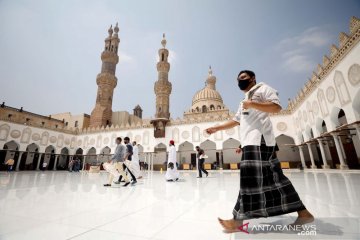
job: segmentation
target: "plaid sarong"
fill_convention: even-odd
[[[279,162],[274,151],[276,147],[263,145],[259,146],[246,146],[242,148],[242,159],[240,163],[240,189],[237,201],[233,211],[234,218],[239,220],[272,216],[285,214],[296,211],[304,210],[305,208],[297,193],[289,179],[284,175]]]

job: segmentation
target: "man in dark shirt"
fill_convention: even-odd
[[[203,149],[202,149],[198,146],[196,146],[196,150],[198,153],[197,152],[198,164],[198,168],[199,174],[198,178],[202,178],[202,173],[203,171],[206,175],[206,177],[208,176],[208,172],[204,169],[203,164],[204,166],[204,160],[205,162],[204,156],[205,154]]]
[[[130,139],[129,137],[125,137],[124,140],[125,146],[126,144],[125,160],[125,164],[123,165],[124,167],[124,172],[127,168],[128,173],[130,174],[132,179],[132,183],[130,184],[136,184],[137,182],[136,178],[131,171],[129,167],[132,159],[133,151],[133,147],[131,143],[130,144]],[[130,183],[127,183],[123,186],[126,186]],[[119,179],[119,183],[121,180],[121,179]],[[121,176],[119,177],[121,178]]]

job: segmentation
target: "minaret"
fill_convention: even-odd
[[[172,85],[168,79],[168,74],[170,69],[170,65],[168,61],[169,52],[166,48],[166,43],[165,34],[163,34],[163,38],[161,42],[163,48],[159,49],[158,54],[159,52],[159,62],[157,63],[158,79],[155,83],[154,89],[156,96],[156,108],[155,119],[151,121],[154,126],[154,136],[157,138],[165,137],[165,127],[170,118],[169,103],[169,97],[171,93],[172,89]]]
[[[95,108],[93,110],[91,114],[90,121],[90,127],[94,127],[105,126],[111,125],[112,111],[112,107],[113,91],[117,84],[117,79],[115,75],[116,67],[119,60],[118,53],[118,48],[120,41],[118,34],[119,30],[117,23],[113,30],[111,25],[108,31],[109,35],[105,40],[105,48],[101,55],[102,64],[101,73],[98,74],[96,80],[98,87],[96,102]]]
[[[209,66],[208,75],[208,77],[206,81],[206,86],[211,89],[216,90],[216,78],[213,74],[211,66]]]

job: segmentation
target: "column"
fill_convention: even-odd
[[[338,155],[340,162],[340,169],[349,169],[347,165],[343,156],[343,155],[340,144],[342,144],[339,140],[338,135],[336,134],[332,134],[335,144]]]
[[[303,146],[298,146],[300,155],[301,162],[302,164],[302,166],[305,170],[307,167],[305,161],[303,150]]]
[[[19,171],[19,167],[21,160],[22,156],[24,152],[20,152],[17,163],[15,170],[18,171]]]
[[[318,139],[320,150],[323,161],[323,163],[322,168],[325,169],[329,169],[330,167],[327,163],[327,161],[324,149],[323,142],[322,140]]]
[[[354,128],[356,128],[356,132],[359,139],[360,141],[360,126],[358,125]]]
[[[44,154],[45,153],[40,153],[39,156],[36,168],[37,171],[41,170],[40,169],[40,165],[41,159]]]
[[[85,169],[86,159],[86,155],[84,155],[83,158],[83,162],[82,171],[86,170]]]
[[[341,138],[342,137],[338,136],[339,141],[341,150],[344,158],[344,161],[347,162],[346,159],[346,154],[344,149],[343,146],[341,139]]]
[[[311,147],[311,143],[307,143],[308,149],[310,155],[311,163],[311,168],[315,169],[318,167],[315,165],[313,153]]]
[[[60,155],[56,155],[55,159],[54,164],[53,170],[56,171],[57,169],[56,170],[57,165]]]
[[[222,170],[223,170],[223,160],[224,162],[223,156],[223,152],[221,149],[220,156],[219,162],[220,160],[219,169]]]
[[[154,165],[154,153],[151,153],[151,171],[155,170],[153,169]]]

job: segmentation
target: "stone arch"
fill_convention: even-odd
[[[210,140],[206,140],[200,144],[200,148],[202,148],[205,152],[205,153],[208,157],[209,158],[205,160],[206,163],[210,163],[217,162],[220,156],[216,149],[216,143]]]
[[[42,166],[45,161],[47,164],[47,169],[54,169],[55,162],[56,158],[55,151],[56,153],[56,148],[52,145],[46,146],[45,153],[41,159],[40,163],[40,167],[42,170]]]
[[[338,127],[344,124],[347,124],[346,113],[344,109],[340,108],[334,106],[332,109],[330,116],[330,119],[332,123],[335,127]]]
[[[184,163],[190,163],[194,166],[196,166],[196,152],[193,144],[187,141],[184,142],[178,145],[179,161],[180,165],[182,165]]]
[[[56,164],[56,169],[60,169],[63,170],[67,169],[68,164],[69,166],[70,157],[69,155],[70,151],[67,147],[63,147],[60,151],[60,155],[58,157],[58,162]]]
[[[280,135],[276,137],[276,140],[279,150],[277,153],[277,159],[278,157],[279,161],[293,162],[301,162],[299,153],[298,148],[293,147],[287,144],[295,144],[295,140],[290,136],[284,134],[280,134]]]
[[[7,124],[2,124],[0,127],[0,140],[5,141],[6,141],[9,135],[10,130],[10,126]]]
[[[199,142],[200,140],[200,128],[198,126],[194,126],[192,129],[192,141],[195,142]]]
[[[19,150],[20,146],[20,144],[13,140],[10,141],[5,143],[3,149],[15,150]]]
[[[157,151],[161,152],[166,151],[167,147],[164,143],[158,143],[154,148],[154,152],[158,152]]]
[[[202,108],[202,112],[204,113],[208,112],[206,111],[208,110],[206,105],[203,105]]]
[[[95,147],[91,147],[87,152],[85,160],[87,164],[89,164],[97,161],[97,153]]]
[[[320,135],[326,132],[327,132],[327,128],[325,120],[320,118],[317,118],[315,122],[315,127],[317,131]]]
[[[5,143],[2,149],[1,151],[0,149],[0,163],[3,163],[7,161],[9,159],[14,159],[14,166],[17,166],[17,164],[19,157],[20,153],[19,150],[20,146],[16,141],[12,140],[10,141]],[[5,166],[4,166],[1,164],[0,165],[0,170],[6,170]]]
[[[154,152],[155,152],[153,160],[154,165],[161,165],[165,170],[165,166],[164,165],[167,161],[167,146],[163,143],[158,143],[154,148]]]
[[[230,139],[225,140],[222,145],[223,149],[223,163],[222,163],[219,165],[234,163],[239,163],[241,158],[241,156],[240,154],[236,154],[236,150],[240,145],[240,141],[237,140],[232,138],[228,138]]]
[[[105,146],[100,152],[100,154],[98,158],[99,161],[102,162],[108,161],[111,157],[110,155],[111,153],[111,148],[107,146]]]
[[[215,107],[212,103],[210,106],[210,110],[212,111],[215,110]]]
[[[24,152],[20,160],[19,169],[20,170],[32,170],[36,169],[37,163],[39,160],[39,153],[40,147],[36,144],[34,143],[30,143],[32,144],[27,145],[26,150],[25,154]]]

